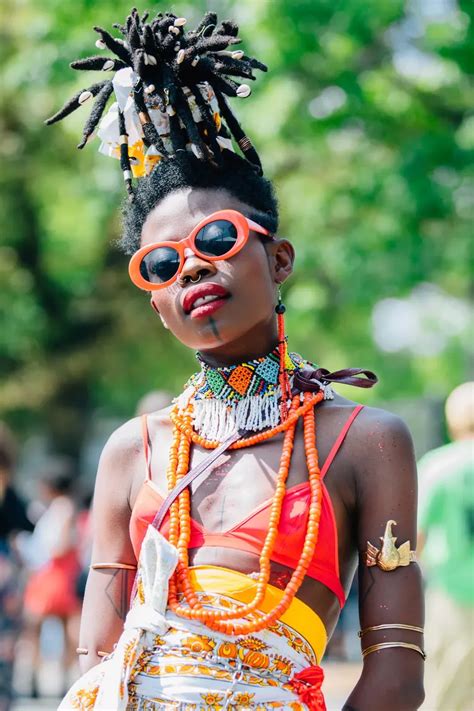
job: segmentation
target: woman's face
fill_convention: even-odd
[[[293,260],[292,246],[284,240],[264,241],[255,232],[250,232],[249,238],[242,250],[228,260],[208,261],[188,251],[180,278],[168,287],[152,292],[151,301],[166,327],[185,345],[201,352],[228,354],[231,359],[239,353],[259,353],[272,348],[276,337],[274,312],[278,284],[283,282],[291,272]],[[221,209],[234,209],[250,217],[253,210],[225,190],[188,188],[171,193],[149,213],[142,231],[142,246],[159,241],[177,241],[185,239],[200,220]],[[201,287],[215,285],[223,296],[213,307],[189,309],[189,297]],[[201,276],[199,283],[194,285],[191,280]]]

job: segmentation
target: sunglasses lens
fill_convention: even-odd
[[[215,257],[218,256],[223,256],[231,250],[235,245],[238,236],[237,229],[233,223],[227,220],[216,220],[204,226],[197,234],[194,241],[197,250],[202,254]]]
[[[176,249],[167,246],[163,246],[150,251],[142,260],[140,264],[140,272],[142,277],[148,282],[158,284],[167,282],[177,274],[180,263],[180,256]]]

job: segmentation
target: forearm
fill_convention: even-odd
[[[104,570],[91,570],[86,587],[81,623],[79,647],[84,653],[80,654],[80,665],[83,672],[98,663],[101,659],[100,653],[110,653],[122,633],[124,621],[129,608],[129,604],[134,578],[134,571],[119,569],[108,569]]]
[[[365,660],[361,677],[345,703],[342,711],[378,711],[382,708],[386,711],[416,711],[423,704],[424,694],[422,681],[423,673],[423,661],[421,657],[417,660],[415,651],[400,649],[387,649],[373,654]]]

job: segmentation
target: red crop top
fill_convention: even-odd
[[[304,482],[288,489],[284,499],[279,527],[279,534],[271,557],[272,561],[294,569],[304,542],[310,497],[309,482]],[[215,546],[243,550],[259,556],[267,533],[271,500],[266,500],[256,508],[239,523],[226,532],[216,533],[208,532],[197,522],[191,519],[191,535],[189,547]],[[307,574],[329,588],[337,597],[342,608],[345,602],[345,595],[339,577],[338,542],[336,523],[332,503],[323,480],[322,484],[323,496],[318,542]],[[144,447],[147,465],[147,475],[143,485],[140,489],[131,514],[130,525],[130,535],[135,554],[138,560],[140,548],[148,526],[153,520],[165,497],[160,493],[152,479],[151,474],[146,416],[143,417]],[[333,446],[321,470],[321,476],[324,477],[341,446],[354,420],[364,406],[357,406],[350,415]],[[169,529],[169,515],[166,515],[160,531],[166,537]]]

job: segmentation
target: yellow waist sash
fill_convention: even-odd
[[[198,565],[190,569],[191,578],[193,586],[196,590],[205,593],[215,593],[223,595],[242,603],[247,604],[253,600],[256,594],[257,582],[244,573],[221,567],[205,565]],[[313,650],[320,664],[327,642],[327,633],[323,623],[319,616],[304,603],[295,597],[287,611],[281,616],[280,621],[294,630],[305,639]],[[267,585],[265,597],[259,608],[260,611],[266,613],[272,610],[280,601],[283,595],[283,591],[271,585]]]

